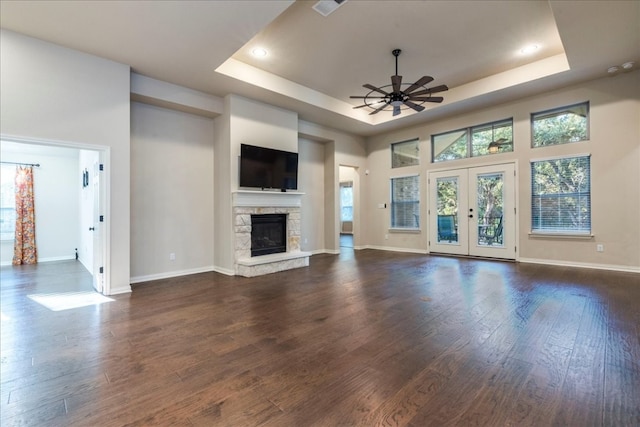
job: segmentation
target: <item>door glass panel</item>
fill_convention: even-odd
[[[437,189],[437,241],[439,242],[458,243],[457,223],[458,203],[459,192],[458,179],[454,177],[448,178],[438,178],[436,183]]]
[[[477,206],[476,206],[478,230],[477,237],[477,244],[481,246],[504,247],[503,228],[504,190],[504,173],[492,173],[492,174],[477,175]]]

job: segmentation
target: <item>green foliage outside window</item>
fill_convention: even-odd
[[[531,163],[532,183],[532,231],[564,233],[589,233],[591,229],[590,169],[590,157],[586,156],[536,161]]]
[[[532,114],[532,147],[539,147],[582,141],[589,139],[588,125],[589,117],[589,102],[580,104],[564,107]]]

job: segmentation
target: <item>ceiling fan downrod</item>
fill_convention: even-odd
[[[394,49],[392,52],[392,53],[395,57],[395,75],[398,75],[398,56],[400,55],[401,51],[401,49]]]

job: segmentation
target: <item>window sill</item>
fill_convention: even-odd
[[[390,233],[400,233],[417,234],[421,233],[421,229],[419,228],[389,228],[388,231]]]
[[[529,237],[536,238],[551,239],[555,238],[562,239],[568,239],[587,240],[595,238],[593,234],[572,234],[568,233],[538,232],[529,232]]]

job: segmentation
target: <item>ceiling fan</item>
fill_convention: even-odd
[[[432,96],[432,94],[449,90],[446,85],[442,85],[426,88],[425,86],[435,79],[430,76],[424,76],[414,83],[402,83],[402,76],[398,75],[398,57],[401,53],[401,49],[395,49],[391,52],[395,57],[396,67],[396,71],[395,75],[391,76],[391,85],[376,87],[370,84],[364,84],[363,87],[371,90],[366,96],[349,96],[353,99],[363,99],[364,104],[352,108],[370,107],[374,110],[369,115],[375,114],[383,110],[388,106],[393,106],[393,116],[399,115],[403,105],[419,112],[426,108],[421,105],[427,102],[441,103],[444,97],[438,96]],[[391,93],[387,90],[391,86]],[[407,87],[403,89],[403,85]]]

